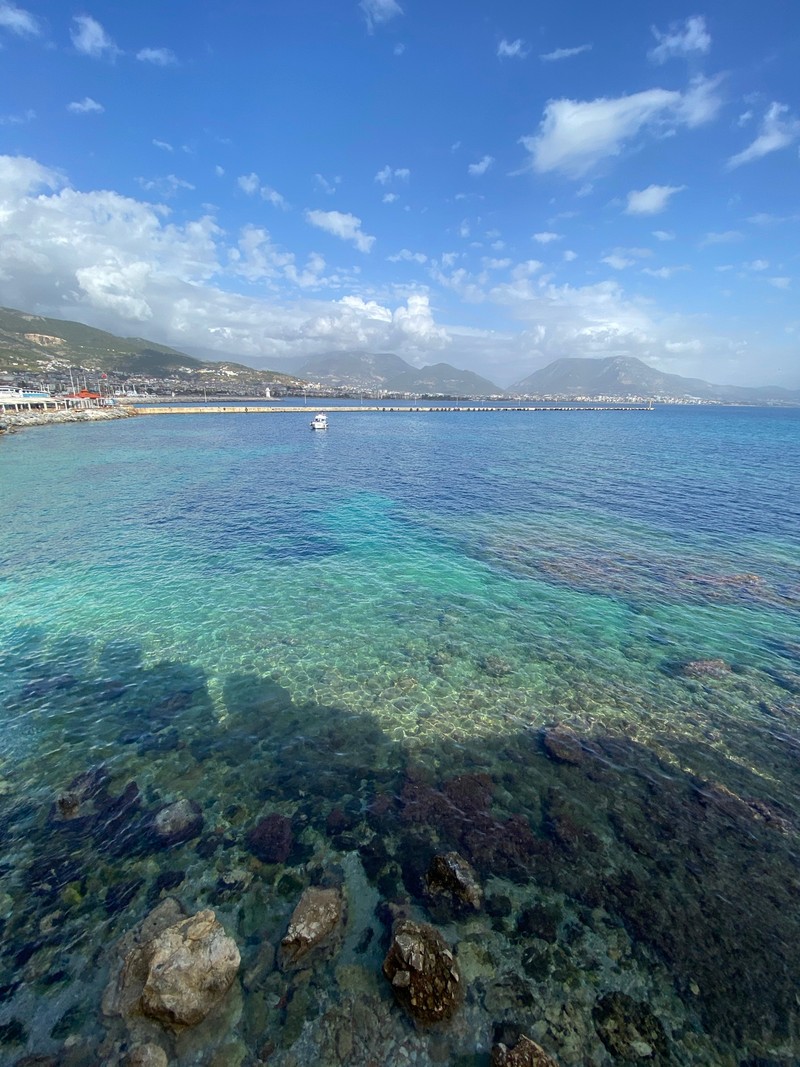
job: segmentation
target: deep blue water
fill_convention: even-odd
[[[0,1056],[13,1063],[28,1053],[65,1056],[70,1064],[113,1062],[131,1035],[99,1010],[116,940],[169,893],[188,911],[212,906],[241,949],[244,975],[282,935],[299,894],[310,884],[342,884],[351,907],[342,945],[310,973],[286,974],[274,967],[236,990],[238,1008],[194,1041],[159,1037],[175,1063],[252,1063],[271,1045],[270,1063],[341,1063],[341,1032],[349,1026],[370,1061],[484,1063],[498,1027],[516,1027],[536,1038],[561,1063],[799,1063],[797,920],[800,718],[800,411],[698,406],[639,412],[333,413],[327,434],[309,432],[310,414],[156,416],[103,424],[32,429],[0,440],[3,525],[0,535],[0,802],[3,854],[0,876]],[[416,1031],[394,1001],[381,969],[392,908],[435,923],[456,948],[467,992],[462,1010],[444,1032]],[[471,861],[488,899],[480,915],[441,914],[424,891],[431,856],[450,849]],[[200,806],[204,827],[189,840],[167,845],[152,835],[153,815],[184,797]],[[291,848],[271,863],[254,853],[248,833],[269,814],[284,818]],[[76,824],[59,816],[55,799],[86,771],[103,783]],[[138,794],[129,811],[116,800],[133,781]],[[353,1023],[354,1004],[369,1004],[368,1016]]]

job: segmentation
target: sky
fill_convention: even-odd
[[[710,0],[693,8],[664,0],[492,0],[169,0],[89,0],[84,7],[59,0],[0,0],[0,304],[165,343],[205,358],[234,358],[257,368],[328,352],[394,352],[416,366],[445,361],[506,387],[560,357],[636,356],[658,369],[725,384],[800,386],[800,4],[795,0]]]

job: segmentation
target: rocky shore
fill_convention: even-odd
[[[105,421],[136,416],[137,412],[134,408],[127,406],[116,406],[105,408],[93,408],[52,411],[24,411],[0,415],[0,434],[31,426],[39,426],[68,423],[79,423]]]

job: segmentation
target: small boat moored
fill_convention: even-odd
[[[328,428],[327,417],[324,413],[318,413],[313,419],[310,424],[311,430],[325,430]]]

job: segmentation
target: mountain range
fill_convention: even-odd
[[[204,380],[223,377],[228,385],[262,386],[275,383],[298,386],[305,383],[343,390],[458,397],[629,397],[714,400],[723,402],[800,404],[800,392],[776,387],[750,387],[715,385],[702,380],[664,373],[633,357],[561,358],[503,390],[486,378],[443,362],[416,368],[394,353],[333,352],[312,357],[275,360],[275,370],[256,370],[235,360],[219,360],[219,353],[195,348],[193,355],[141,338],[125,338],[72,321],[39,316],[8,308],[0,308],[0,374],[13,375],[33,374],[42,377],[74,369],[125,376],[183,380],[196,386]]]
[[[546,395],[595,397],[604,396],[622,396],[663,397],[673,399],[692,398],[721,401],[751,403],[776,401],[790,403],[800,403],[800,392],[776,387],[743,387],[712,384],[703,380],[662,372],[633,357],[608,357],[604,358],[562,358],[535,372],[510,387],[508,392],[513,395]]]

